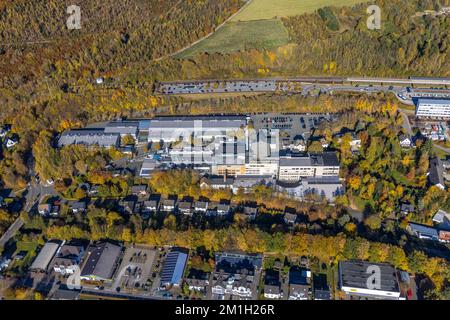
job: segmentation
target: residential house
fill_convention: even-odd
[[[398,137],[400,145],[403,148],[411,148],[412,146],[412,141],[410,136],[405,134],[402,134]]]
[[[145,213],[155,213],[159,211],[160,207],[160,201],[159,197],[151,197],[151,198],[143,203],[142,212]]]
[[[414,205],[413,205],[409,203],[402,203],[401,206],[401,214],[406,215],[407,215],[414,212]]]
[[[439,237],[438,230],[432,227],[424,225],[413,223],[409,223],[407,229],[411,234],[422,239],[438,241]]]
[[[49,215],[52,209],[52,205],[50,204],[39,204],[38,206],[38,210],[39,214],[45,216]]]
[[[98,196],[99,192],[99,189],[100,185],[94,185],[89,189],[88,194],[89,196],[93,197]]]
[[[441,189],[445,191],[445,184],[443,176],[443,170],[444,172],[442,161],[437,157],[430,159],[429,166],[429,170],[428,179],[431,186],[436,186]]]
[[[73,213],[77,214],[78,213],[82,213],[86,212],[87,206],[86,202],[82,201],[69,201],[68,206],[69,204],[69,208]]]
[[[72,274],[78,269],[85,252],[83,246],[64,244],[58,251],[52,263],[53,265],[53,270],[57,273],[64,275],[68,274]]]
[[[0,128],[0,138],[4,138],[10,131],[10,127],[9,125],[5,125],[1,127]]]
[[[256,283],[258,282],[256,275],[260,272],[262,264],[262,255],[252,255],[236,253],[216,253],[216,267],[212,279],[212,293],[214,298],[222,299],[226,296],[230,296],[240,298],[255,298]]]
[[[189,290],[194,291],[196,291],[206,293],[209,283],[210,273],[205,272],[201,270],[193,269],[194,268],[190,269],[188,275],[185,280],[189,287]]]
[[[52,205],[52,207],[49,215],[53,217],[55,217],[59,215],[60,213],[60,206],[58,205]]]
[[[209,203],[210,202],[206,201],[199,200],[194,202],[194,211],[197,212],[202,213],[206,213],[208,209],[208,205]]]
[[[221,216],[225,216],[228,215],[231,211],[231,209],[230,204],[229,204],[222,202],[217,205],[216,210],[217,214]]]
[[[139,196],[145,196],[147,195],[147,191],[148,187],[147,185],[134,185],[133,187],[132,185],[131,191],[132,195]]]
[[[311,271],[307,269],[298,267],[293,265],[289,271],[289,300],[309,300],[311,291]]]
[[[280,276],[278,271],[272,270],[266,270],[264,281],[264,297],[268,299],[280,299],[283,297],[283,293],[281,287]]]
[[[185,199],[184,200],[179,202],[178,205],[178,211],[182,214],[186,215],[190,215],[193,214],[193,206],[192,201]]]
[[[297,214],[288,212],[285,212],[284,217],[284,222],[287,224],[291,224],[291,225],[296,223],[298,217]]]
[[[250,220],[254,220],[256,217],[258,213],[258,206],[255,204],[245,204],[243,208],[243,214]]]
[[[7,258],[8,257],[1,256],[0,259],[0,272],[8,268],[11,262],[11,259]]]
[[[161,210],[165,212],[175,212],[177,203],[175,199],[163,199],[161,202]]]
[[[127,197],[119,202],[119,206],[121,207],[121,211],[126,214],[133,214],[137,212],[139,213],[141,209],[136,207],[137,201],[138,200],[134,197],[130,196],[131,197]]]
[[[326,274],[314,274],[313,277],[313,292],[314,300],[331,300],[331,294],[330,289],[328,285],[327,278]]]
[[[15,146],[18,142],[19,141],[15,138],[11,137],[6,140],[6,147],[9,149]]]

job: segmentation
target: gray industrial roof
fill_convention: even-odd
[[[138,133],[139,122],[125,121],[115,121],[107,124],[105,128],[105,133],[117,133],[123,135],[128,135],[126,134],[135,135]]]
[[[121,247],[107,242],[103,242],[96,245],[89,246],[87,250],[88,254],[87,260],[81,272],[81,276],[89,276],[93,275],[102,279],[111,279],[114,269],[115,264],[119,257],[121,251]]]
[[[336,152],[325,152],[321,154],[324,167],[325,166],[332,166],[339,167],[340,165]]]
[[[312,166],[311,160],[310,157],[300,157],[284,158],[285,157],[281,158],[279,164],[281,168],[283,166],[288,167],[308,167]]]
[[[378,266],[381,272],[380,279],[380,288],[378,290],[393,292],[399,292],[399,285],[396,270],[393,266],[388,264],[374,263],[363,261],[340,261],[339,266],[340,284],[341,286],[365,289],[367,289],[367,281],[371,273],[368,273],[369,267],[374,266]]]
[[[169,129],[194,128],[194,126],[201,126],[203,128],[215,129],[216,128],[239,128],[246,125],[246,116],[196,116],[195,118],[191,117],[158,117],[151,120],[150,125],[150,133],[154,129]]]
[[[55,255],[60,245],[59,243],[53,242],[47,242],[41,250],[31,266],[31,270],[35,270],[46,271],[51,261]]]
[[[77,144],[90,145],[97,145],[102,147],[106,147],[115,146],[119,144],[120,135],[116,133],[105,133],[103,129],[77,129],[63,132],[58,141],[58,147]]]
[[[417,100],[418,104],[427,104],[444,105],[450,105],[450,99],[438,99],[422,98],[418,98]]]

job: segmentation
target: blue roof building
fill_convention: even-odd
[[[167,256],[164,263],[161,274],[161,284],[160,282],[161,287],[173,285],[176,286],[180,286],[182,281],[184,271],[187,263],[188,255],[188,250],[181,248],[173,248]]]

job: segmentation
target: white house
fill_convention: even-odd
[[[15,146],[18,142],[16,139],[12,138],[8,138],[6,143],[6,147],[9,148],[11,148]]]
[[[401,147],[404,148],[411,148],[412,146],[412,142],[411,138],[407,135],[402,134],[402,135],[399,136],[399,142]]]

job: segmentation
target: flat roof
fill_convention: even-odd
[[[59,243],[53,242],[47,242],[41,250],[36,258],[32,264],[30,269],[33,270],[40,270],[45,271],[53,258],[55,255],[60,245]]]
[[[370,273],[368,273],[369,267],[374,266],[378,266],[381,272],[380,283],[380,289],[371,289],[373,290],[393,292],[399,292],[399,285],[395,267],[389,264],[374,263],[363,261],[340,261],[339,264],[340,286],[350,287],[353,288],[368,289],[367,282]]]
[[[161,274],[161,285],[172,284],[181,284],[182,279],[188,256],[187,250],[181,249],[173,249],[167,256],[164,262],[163,268]]]
[[[89,276],[93,275],[102,279],[111,279],[114,268],[116,262],[119,257],[121,251],[121,247],[107,242],[103,242],[96,245],[92,245],[88,247],[87,251],[88,253],[88,257],[86,262],[81,273],[81,276]]]
[[[422,98],[417,98],[418,104],[424,104],[422,103],[432,104],[445,105],[449,105],[450,103],[450,99],[440,99]]]
[[[290,167],[297,167],[295,166],[302,167],[311,167],[312,165],[311,158],[309,157],[292,157],[286,158],[282,157],[284,158],[280,158],[279,162],[280,168],[281,166]]]
[[[154,129],[170,129],[174,128],[179,129],[192,129],[196,126],[201,126],[202,129],[214,129],[223,127],[228,128],[239,128],[246,125],[247,121],[247,116],[201,116],[191,117],[183,116],[181,117],[157,117],[151,120],[149,127],[150,132]]]

